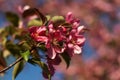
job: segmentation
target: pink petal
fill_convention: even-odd
[[[49,58],[54,59],[56,57],[56,53],[54,49],[54,48],[51,47],[46,50],[48,50],[47,53],[49,57]]]
[[[63,53],[65,49],[65,48],[60,47],[56,46],[54,46],[54,50],[58,53]]]
[[[47,42],[48,42],[48,38],[45,36],[36,36],[35,39],[36,41]]]
[[[68,43],[68,48],[73,48],[74,45],[70,43]]]
[[[70,43],[68,43],[68,46],[67,51],[70,57],[72,57],[74,55],[74,51],[73,53],[74,49],[73,47],[74,45]]]
[[[72,12],[68,12],[66,16],[66,21],[71,22],[72,19],[73,21],[73,17]]]
[[[77,46],[79,45],[74,45],[74,54],[80,54],[82,51],[81,47]]]
[[[35,33],[38,28],[39,27],[34,26],[32,27],[30,27],[29,30],[30,33]]]
[[[74,22],[73,24],[73,28],[77,28],[80,24],[79,22]]]
[[[86,40],[85,37],[80,35],[77,39],[76,43],[79,45],[82,44],[84,44],[85,40]]]
[[[50,24],[48,27],[49,29],[49,33],[53,33],[54,32],[53,25],[54,24]]]
[[[40,33],[41,32],[46,31],[46,27],[44,26],[42,26],[38,28],[36,32],[36,33]]]
[[[57,65],[59,65],[61,62],[61,57],[60,59],[59,55],[56,55],[55,59],[52,60],[52,64]]]
[[[79,34],[84,28],[84,26],[79,26],[77,29],[77,33]]]

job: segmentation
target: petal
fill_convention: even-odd
[[[49,57],[49,58],[54,59],[56,57],[56,53],[54,49],[54,48],[51,47],[47,49],[47,53]]]
[[[76,44],[80,45],[84,44],[85,40],[86,40],[85,37],[80,35],[81,36],[78,36],[76,40]]]
[[[55,52],[59,53],[63,53],[65,49],[64,47],[54,46],[54,48]]]
[[[50,24],[49,26],[48,24],[49,32],[49,33],[53,33],[54,32],[53,25],[54,24]]]
[[[45,36],[36,36],[35,39],[36,41],[43,42],[47,43],[48,42],[48,38]]]
[[[52,63],[55,65],[59,65],[61,63],[61,59],[58,54],[55,58],[55,59],[52,60]]]
[[[46,31],[46,27],[44,26],[42,26],[38,28],[36,32],[37,33],[39,34],[40,33],[44,31]]]
[[[29,30],[30,33],[36,33],[36,30],[39,28],[35,26],[32,27],[30,27]]]
[[[66,16],[66,20],[70,20],[71,19],[73,15],[72,16],[72,12],[68,12]]]
[[[81,47],[77,46],[79,45],[74,45],[74,54],[80,54],[82,51]]]
[[[72,35],[68,35],[70,36],[66,39],[69,41],[71,41],[73,37]]]
[[[74,22],[73,24],[73,28],[77,28],[80,24],[79,22]]]
[[[70,22],[73,21],[73,17],[72,12],[68,12],[66,16],[66,20],[68,23],[72,23]]]
[[[73,48],[74,45],[72,43],[68,43],[68,48]]]
[[[84,28],[84,26],[79,26],[77,29],[77,33],[79,34]]]
[[[73,44],[69,43],[67,49],[66,48],[68,55],[69,53],[70,58],[71,57],[74,55],[74,51]]]

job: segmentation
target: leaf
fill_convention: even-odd
[[[6,12],[6,16],[7,20],[13,24],[13,26],[18,27],[19,21],[19,17],[14,13],[10,12]]]
[[[29,63],[35,66],[36,66],[36,63],[31,59],[29,59],[28,62]]]
[[[38,16],[42,21],[43,25],[45,23],[47,19],[38,9],[34,8],[30,8],[30,9],[24,11],[22,15],[24,19],[25,18],[26,18],[36,14],[37,16],[38,14]]]
[[[23,61],[19,62],[14,66],[14,68],[12,74],[12,80],[16,80],[15,79],[22,70],[24,65]]]
[[[51,16],[50,15],[46,15],[47,20],[48,22],[51,18]]]
[[[52,17],[51,21],[53,21],[54,25],[54,26],[58,26],[64,23],[65,21],[64,17],[62,16],[55,16],[53,17]]]
[[[2,41],[1,43],[4,47],[7,41],[7,38],[5,37],[4,38],[3,36]]]
[[[0,28],[0,35],[4,30],[4,28]]]
[[[32,59],[32,64],[33,62],[37,64],[42,68],[43,72],[45,72],[46,73],[49,80],[51,80],[51,75],[48,67],[47,64],[46,64],[43,62],[37,59]]]
[[[52,17],[51,21],[55,22],[60,21],[65,21],[63,16],[55,16],[53,17]]]
[[[41,20],[37,20],[35,19],[28,22],[28,27],[33,26],[41,26],[42,25],[42,21]]]
[[[47,75],[48,79],[51,80],[51,75],[47,65],[44,63],[40,61],[39,60],[38,64],[43,70]]]
[[[25,59],[23,60],[28,61],[30,55],[30,51],[28,50],[22,53],[21,52],[21,56]]]
[[[61,25],[65,27],[68,28],[72,28],[72,25],[68,23],[65,23]]]
[[[45,44],[41,43],[37,45],[39,49],[43,51],[47,51]]]
[[[44,70],[46,71],[44,72],[49,72],[47,65],[43,62],[38,59],[32,59],[33,62],[37,64]]]
[[[6,58],[10,55],[10,51],[6,49],[3,51],[3,57]]]
[[[8,26],[4,28],[6,29],[3,31],[9,35],[11,35],[15,34],[15,33],[17,29],[13,26]]]
[[[65,68],[68,68],[70,64],[71,58],[68,54],[68,53],[65,52],[61,54],[62,57],[66,63],[67,67]]]
[[[30,50],[31,48],[27,42],[26,41],[22,41],[22,42],[18,44],[20,48],[21,52],[22,51]]]
[[[20,51],[20,50],[19,46],[10,41],[7,41],[5,46],[10,52],[12,54],[15,56],[19,55]]]

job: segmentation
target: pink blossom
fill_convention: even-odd
[[[57,53],[63,53],[65,49],[65,45],[63,43],[64,39],[65,39],[59,30],[55,30],[52,24],[49,25],[48,37],[49,39],[47,44],[46,45],[48,56],[52,59],[54,59],[56,57]],[[59,45],[62,44],[64,45]]]
[[[75,28],[79,26],[80,24],[80,20],[76,18],[74,18],[72,12],[68,12],[65,19],[66,19],[66,22],[72,24],[72,28]]]
[[[73,30],[69,31],[69,37],[67,39],[67,50],[71,57],[72,56],[75,54],[80,54],[82,51],[82,47],[85,41],[85,39],[83,35],[82,31],[84,28],[84,26],[80,26],[80,21],[78,19],[74,18],[71,12],[69,12],[66,16],[66,21],[70,24],[72,25],[72,29]]]
[[[34,26],[29,28],[30,35],[35,41],[39,42],[43,42],[47,43],[48,39],[46,35],[46,27],[44,26],[38,27]]]
[[[83,28],[84,30],[84,26],[79,26],[78,28],[71,30],[71,31],[67,40],[67,47],[68,55],[69,53],[71,57],[72,56],[75,54],[80,54],[82,51],[82,47],[85,41],[85,39],[83,35],[81,34],[80,34],[82,30]]]
[[[66,16],[66,18],[65,19],[68,24],[70,24],[70,27],[69,25],[63,26],[65,25],[53,26],[52,22],[50,22],[47,26],[35,27],[36,26],[30,27],[29,31],[32,38],[36,41],[41,43],[45,43],[45,46],[47,50],[46,52],[47,56],[51,59],[55,59],[58,54],[62,53],[66,50],[70,55],[71,56],[75,54],[80,54],[82,51],[82,47],[85,41],[85,38],[84,38],[82,30],[84,29],[84,26],[79,26],[80,24],[79,20],[73,17],[72,13],[70,11]]]

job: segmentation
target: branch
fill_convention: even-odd
[[[19,62],[23,60],[23,57],[19,57],[18,59],[7,67],[3,68],[5,69],[0,70],[0,73],[2,73],[6,71],[12,67]]]
[[[0,70],[0,73],[2,73],[6,71],[12,67],[19,62],[23,60],[23,57],[22,56],[20,57],[14,62],[7,67],[3,68],[5,69]],[[31,51],[37,48],[33,46],[32,47],[30,50],[31,54],[33,52]]]

